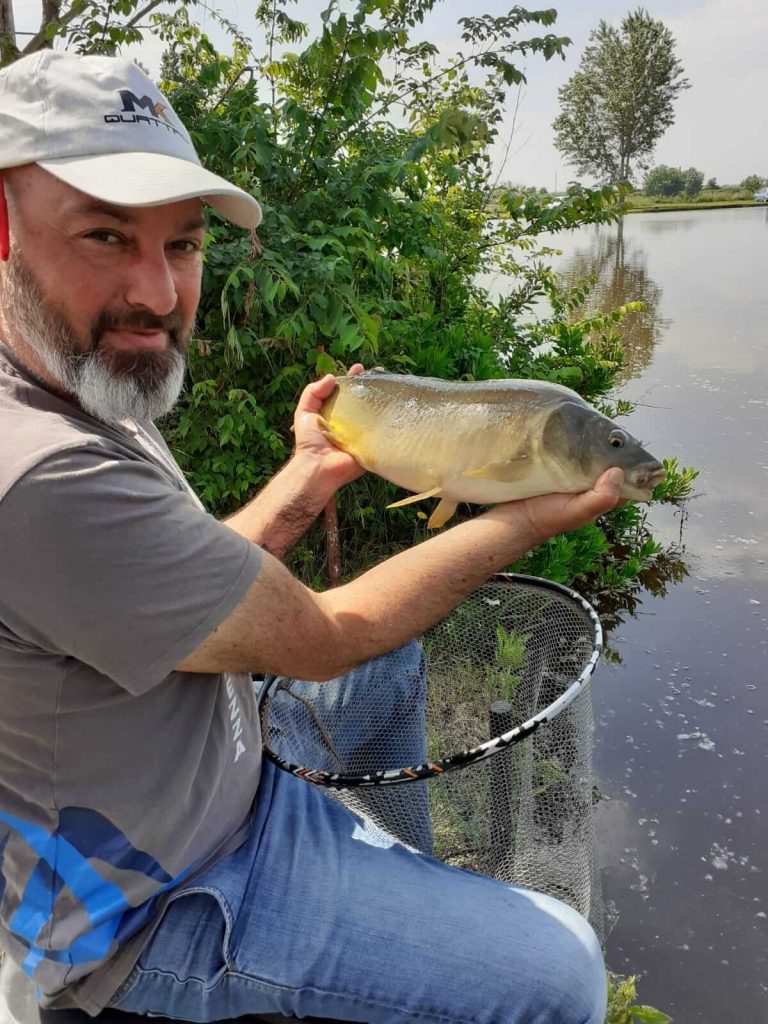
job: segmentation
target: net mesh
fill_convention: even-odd
[[[524,579],[504,577],[486,583],[416,643],[404,647],[344,677],[323,684],[277,679],[262,706],[262,725],[267,745],[283,760],[318,771],[363,774],[435,761],[488,742],[548,708],[586,671],[596,652],[596,621],[575,596]],[[395,785],[330,789],[325,792],[368,819],[368,825],[451,864],[559,897],[584,915],[602,938],[603,914],[593,810],[592,749],[593,718],[588,680],[571,703],[519,742],[499,750],[490,757],[426,779]]]

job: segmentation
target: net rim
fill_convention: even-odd
[[[365,773],[335,773],[314,769],[293,763],[279,756],[265,743],[263,749],[267,758],[281,769],[317,786],[341,789],[401,784],[430,778],[486,760],[503,750],[529,736],[543,724],[552,720],[574,700],[591,677],[603,651],[603,630],[598,616],[593,606],[579,593],[566,585],[531,575],[509,572],[493,574],[486,582],[519,583],[554,591],[578,604],[587,615],[593,627],[592,652],[583,669],[563,693],[543,709],[526,721],[499,735],[476,746],[442,758],[416,765]],[[262,687],[257,706],[260,722],[263,705],[272,691],[272,684]]]

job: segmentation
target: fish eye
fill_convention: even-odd
[[[627,439],[627,435],[621,430],[613,430],[608,437],[608,443],[615,448],[623,448]]]

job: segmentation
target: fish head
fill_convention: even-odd
[[[609,468],[617,467],[623,470],[625,477],[620,493],[622,498],[633,500],[650,500],[653,488],[666,477],[663,465],[656,459],[627,431],[586,403],[564,402],[549,417],[544,431],[543,442],[546,454],[556,459],[566,472],[593,482]]]

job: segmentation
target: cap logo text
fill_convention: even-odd
[[[103,120],[107,123],[120,123],[124,124],[135,123],[153,124],[158,127],[163,127],[184,138],[183,134],[171,123],[166,112],[167,106],[159,101],[155,101],[150,97],[145,95],[140,97],[128,89],[118,91],[122,102],[122,113],[105,115]],[[146,113],[137,112],[137,107],[141,111],[146,111]]]

